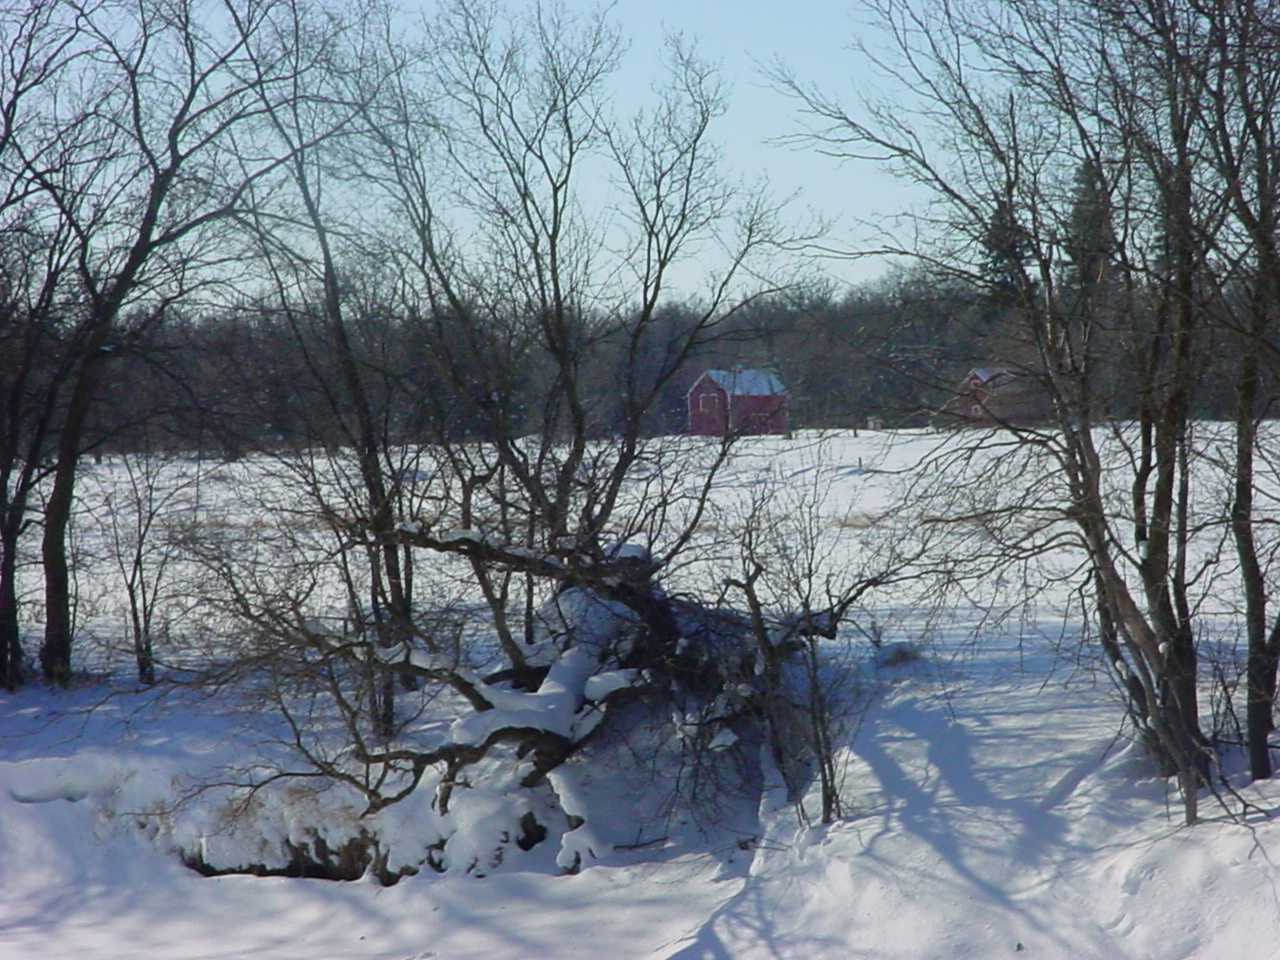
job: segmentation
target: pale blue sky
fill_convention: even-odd
[[[857,0],[617,0],[557,0],[570,12],[590,13],[603,8],[628,42],[628,52],[613,83],[619,117],[652,102],[652,83],[661,76],[665,37],[673,32],[692,42],[705,59],[717,65],[729,88],[729,110],[711,133],[725,147],[727,170],[751,186],[766,178],[773,197],[790,201],[793,222],[810,223],[815,213],[830,224],[825,246],[833,249],[866,251],[883,245],[883,234],[876,226],[919,200],[919,194],[869,161],[840,161],[820,154],[816,148],[775,142],[804,129],[799,102],[776,89],[762,69],[776,61],[788,67],[802,83],[811,84],[853,108],[864,94],[880,100],[886,92],[853,45],[868,29],[859,19]],[[887,260],[815,257],[805,265],[841,284],[855,283],[881,276],[889,267]],[[675,295],[697,295],[720,266],[707,251],[708,263],[686,263],[674,274]],[[536,0],[503,0],[511,11],[532,8]],[[428,13],[440,0],[415,0]]]
[[[704,56],[721,64],[724,76],[732,85],[730,112],[721,122],[717,135],[728,145],[730,161],[748,179],[765,174],[778,196],[799,193],[798,204],[838,220],[832,239],[837,245],[865,249],[875,244],[875,231],[861,224],[898,213],[914,199],[908,187],[871,163],[850,161],[842,164],[813,150],[770,144],[770,140],[795,132],[802,126],[797,102],[772,89],[757,65],[778,59],[790,67],[801,80],[811,82],[854,106],[860,93],[882,94],[878,80],[851,46],[868,27],[859,21],[856,4],[847,0],[801,0],[791,3],[774,0],[617,0],[610,11],[631,42],[627,72],[638,78],[656,62],[666,29],[682,33],[688,39],[696,38]],[[856,281],[884,273],[885,261],[827,262],[822,266],[839,280]],[[571,8],[593,9],[591,0],[565,0]]]

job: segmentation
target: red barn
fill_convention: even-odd
[[[777,375],[769,371],[736,369],[731,371],[709,370],[696,380],[687,394],[689,427],[690,434],[704,436],[723,436],[727,434],[784,434],[788,432],[788,394]]]
[[[1006,369],[977,368],[972,370],[955,388],[954,396],[944,407],[942,412],[951,426],[973,426],[992,427],[1000,425],[1033,423],[1043,419],[1048,412],[1046,405],[1036,391],[1033,379],[1018,372]]]

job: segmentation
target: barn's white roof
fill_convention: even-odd
[[[719,370],[708,370],[705,374],[730,395],[737,396],[758,396],[781,395],[787,392],[780,379],[774,372],[763,370],[746,370],[736,369],[731,371]]]

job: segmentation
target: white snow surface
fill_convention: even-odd
[[[1128,742],[1114,739],[1114,708],[1105,692],[1061,678],[1049,682],[1006,648],[942,670],[928,661],[897,668],[851,746],[848,817],[828,827],[803,827],[784,803],[764,811],[765,833],[737,864],[710,854],[607,850],[586,828],[566,835],[561,850],[516,852],[485,876],[425,871],[387,889],[374,883],[242,877],[201,878],[155,844],[127,813],[132,782],[174,772],[212,749],[205,731],[168,720],[81,712],[89,697],[31,690],[3,700],[4,762],[0,763],[0,957],[25,958],[361,960],[592,958],[962,960],[1012,955],[1059,960],[1267,960],[1280,942],[1280,824],[1270,819],[1180,827],[1176,801]],[[602,856],[574,876],[558,876],[547,859],[589,852]],[[1274,812],[1280,791],[1269,783],[1249,798]]]
[[[846,817],[826,827],[802,824],[791,806],[767,797],[754,841],[699,848],[675,837],[634,850],[613,847],[587,827],[475,871],[423,872],[396,884],[196,875],[168,847],[177,842],[231,843],[200,796],[172,812],[173,829],[156,830],[156,811],[173,802],[184,779],[237,751],[238,718],[197,699],[174,695],[161,701],[118,682],[85,679],[66,692],[34,686],[0,697],[0,959],[118,960],[530,960],[559,957],[625,960],[973,960],[1018,956],[1033,960],[1272,960],[1280,951],[1280,782],[1240,788],[1254,811],[1232,823],[1211,796],[1201,801],[1210,822],[1184,828],[1176,795],[1119,730],[1119,711],[1110,682],[1094,671],[1061,664],[1051,631],[1025,625],[966,643],[937,638],[905,663],[877,667],[869,649],[864,660],[877,694],[844,754]],[[869,482],[876,438],[845,441],[830,469],[845,485]],[[427,804],[408,802],[383,812],[428,842],[440,828]],[[565,770],[555,778],[569,810],[590,787]],[[481,821],[505,801],[495,793],[490,802],[466,805],[466,816]],[[585,672],[564,680],[570,689],[611,680]],[[761,459],[776,462],[788,441],[768,439]],[[560,697],[548,696],[546,710],[573,716]],[[576,876],[559,871],[574,856],[584,863]],[[735,482],[751,483],[747,464]]]

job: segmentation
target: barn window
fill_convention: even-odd
[[[703,393],[699,399],[700,403],[699,408],[700,412],[717,412],[719,405],[719,395],[715,393]]]

